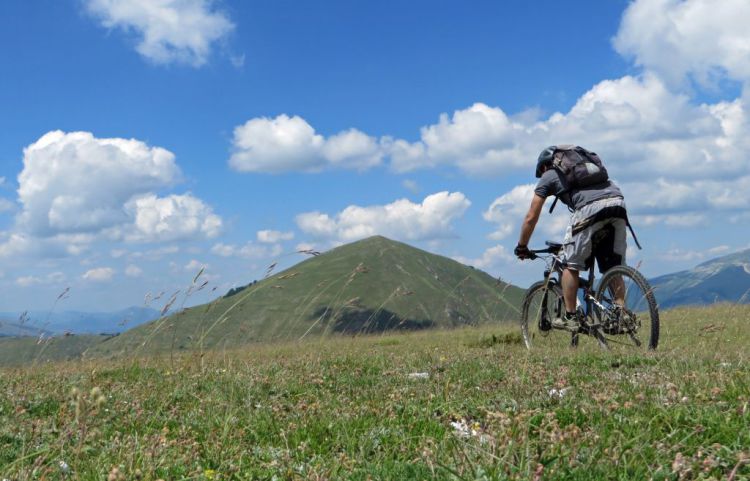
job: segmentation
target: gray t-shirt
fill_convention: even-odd
[[[623,197],[619,188],[614,182],[610,181],[563,193],[565,189],[561,175],[556,169],[549,169],[544,172],[535,189],[535,193],[541,197],[545,198],[551,195],[559,196],[560,201],[561,201],[574,210],[599,199],[614,197]]]

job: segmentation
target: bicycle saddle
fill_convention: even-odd
[[[545,241],[545,244],[550,248],[558,250],[562,248],[562,243],[560,243],[549,241]]]

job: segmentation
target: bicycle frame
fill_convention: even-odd
[[[573,344],[577,343],[577,335],[580,333],[589,334],[592,327],[599,325],[601,320],[594,316],[594,306],[598,308],[600,312],[605,312],[607,308],[595,298],[593,286],[595,281],[594,264],[592,264],[588,271],[588,278],[579,277],[579,284],[578,289],[581,293],[583,298],[583,304],[578,294],[576,297],[576,304],[581,313],[582,324],[579,333],[573,333]],[[547,249],[529,251],[536,257],[540,257],[536,254],[550,254],[544,259],[547,264],[544,274],[544,278],[546,285],[555,284],[562,286],[562,282],[563,263],[558,250],[552,252],[552,246]]]

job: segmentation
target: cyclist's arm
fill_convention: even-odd
[[[529,209],[522,224],[519,241],[519,245],[527,246],[531,236],[537,223],[543,206],[545,201],[545,198],[535,194],[533,198]]]

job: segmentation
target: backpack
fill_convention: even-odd
[[[607,171],[598,155],[579,146],[571,145],[558,145],[553,147],[552,166],[562,174],[565,192],[603,183],[609,180]],[[638,248],[642,248],[626,215],[625,220],[628,227]],[[550,215],[556,206],[559,196],[556,197],[549,210]]]
[[[598,155],[579,146],[569,145],[560,145],[554,147],[554,153],[552,161],[552,166],[561,173],[565,180],[565,187],[566,191],[578,189],[605,182],[609,179],[607,171]]]

